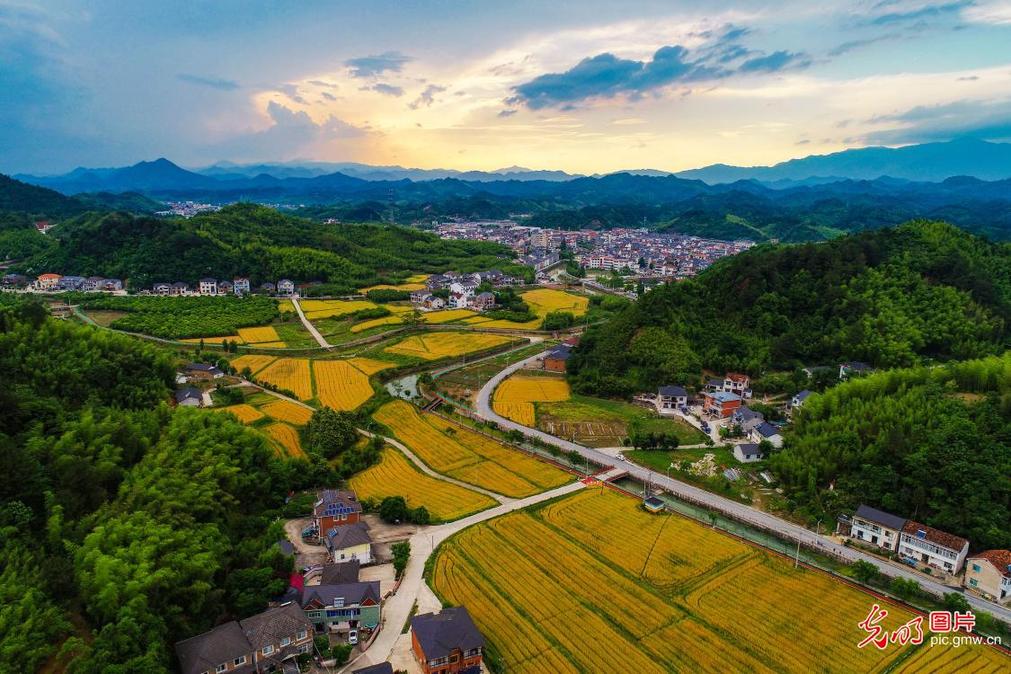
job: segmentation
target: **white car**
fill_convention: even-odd
[[[356,645],[358,642],[358,634],[357,629],[351,629],[348,634],[348,643],[351,645]]]

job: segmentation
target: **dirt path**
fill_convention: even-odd
[[[332,347],[325,339],[312,323],[306,317],[300,305],[297,297],[292,297],[291,300],[293,306],[298,314],[300,319],[307,330],[314,338],[323,349],[331,349]]]

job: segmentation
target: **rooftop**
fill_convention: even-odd
[[[329,549],[345,549],[359,545],[370,544],[372,541],[368,531],[368,527],[363,521],[358,523],[336,527],[329,530],[326,535],[326,544]]]
[[[440,613],[417,615],[411,618],[411,628],[427,659],[435,659],[448,656],[457,648],[465,652],[472,649],[484,647],[484,639],[464,607],[444,608]]]
[[[182,674],[199,674],[206,671],[214,671],[217,666],[223,663],[230,662],[242,656],[251,654],[253,649],[238,622],[232,621],[218,626],[207,632],[176,643],[175,647]]]
[[[740,396],[728,392],[720,391],[707,393],[705,395],[712,398],[718,402],[723,403],[732,402],[741,400]]]
[[[902,530],[906,522],[905,519],[863,504],[861,504],[855,512],[855,516],[884,526],[894,530]]]
[[[1002,576],[1011,578],[1011,550],[995,549],[983,551],[968,558],[971,559],[984,559],[990,562]]]
[[[914,538],[922,538],[930,542],[954,551],[959,551],[969,543],[966,539],[933,528],[921,523],[911,520],[907,520],[902,530],[904,534],[906,534]],[[920,531],[925,532],[922,537],[918,535]]]
[[[678,397],[687,397],[687,392],[683,387],[675,385],[667,385],[659,388],[659,393],[661,396]]]
[[[369,581],[367,582],[357,582],[335,585],[329,585],[307,586],[303,589],[301,601],[302,607],[307,607],[315,603],[321,606],[334,606],[334,599],[342,599],[342,605],[360,605],[371,599],[373,604],[379,604],[381,600],[380,581]]]

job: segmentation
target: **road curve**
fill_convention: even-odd
[[[899,576],[917,581],[923,589],[938,596],[958,590],[929,579],[904,567],[892,565],[852,547],[839,545],[827,538],[798,525],[752,507],[731,500],[633,463],[623,461],[599,451],[517,423],[496,414],[491,407],[491,398],[496,387],[510,375],[545,355],[546,351],[508,366],[489,380],[478,393],[475,411],[483,420],[495,422],[502,428],[519,431],[529,438],[536,438],[567,451],[575,451],[594,463],[611,468],[619,467],[638,480],[647,481],[677,497],[700,503],[733,518],[776,533],[793,541],[829,552],[849,561],[864,560],[877,566],[882,573],[891,577]],[[974,610],[987,612],[1011,625],[1011,608],[998,605],[965,593],[965,597]]]

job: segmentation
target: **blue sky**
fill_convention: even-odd
[[[165,156],[191,168],[225,160],[244,162],[306,159],[488,170],[513,165],[591,172],[645,167],[674,170],[720,162],[751,165],[875,144],[897,145],[965,136],[1011,141],[1011,0],[820,2],[528,2],[426,2],[152,1],[0,0],[0,172],[62,172],[78,166],[112,166]]]

